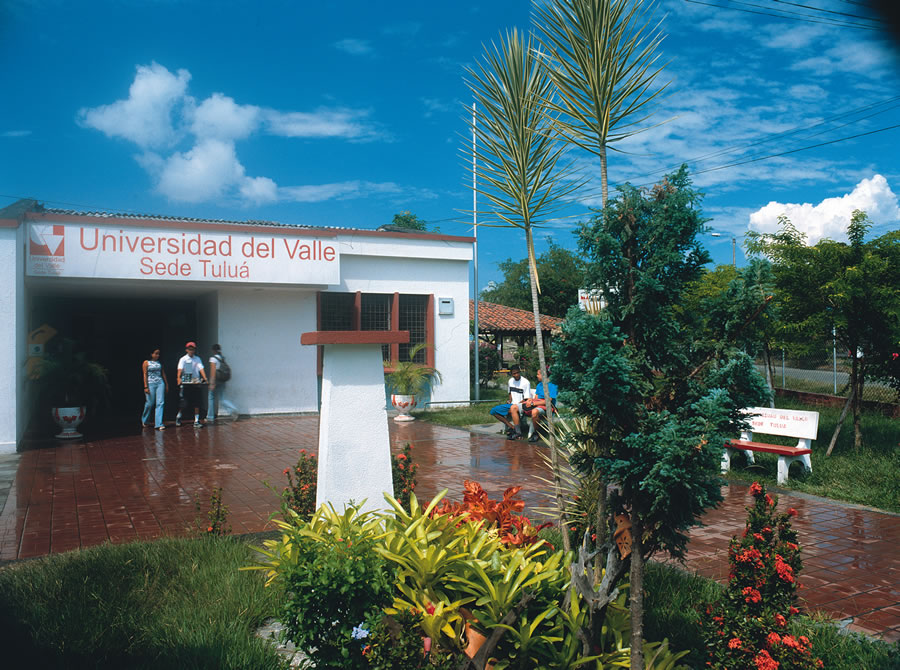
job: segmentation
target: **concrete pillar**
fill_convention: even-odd
[[[24,227],[0,219],[0,454],[15,453],[17,444],[23,435],[27,418],[24,385],[25,338],[27,331],[25,319],[24,265],[22,232]]]

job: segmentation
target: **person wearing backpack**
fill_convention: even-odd
[[[226,361],[219,344],[214,344],[211,348],[211,356],[209,360],[209,384],[207,418],[207,423],[213,423],[216,419],[219,408],[229,413],[234,422],[238,419],[239,413],[236,407],[226,399],[225,394],[226,383],[231,379],[231,368]]]

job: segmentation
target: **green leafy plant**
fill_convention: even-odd
[[[217,487],[211,492],[209,508],[204,515],[199,494],[195,497],[195,506],[198,516],[195,520],[195,524],[199,532],[203,535],[223,536],[231,533],[231,527],[227,520],[229,512],[228,507],[222,503],[222,487]]]
[[[385,559],[375,550],[381,536],[381,517],[373,512],[362,512],[358,506],[349,505],[340,514],[332,506],[322,505],[307,522],[288,509],[288,521],[274,521],[283,533],[281,539],[267,541],[258,551],[268,559],[249,568],[266,570],[270,583],[279,582],[287,594],[280,615],[287,637],[320,668],[365,668],[367,664],[360,643],[359,630],[363,623],[391,603],[394,577]]]
[[[402,395],[415,395],[425,392],[436,382],[440,383],[442,379],[440,372],[434,367],[415,362],[415,356],[428,346],[421,342],[409,350],[409,361],[392,362],[393,370],[386,375],[386,381],[389,387],[396,393]]]
[[[810,640],[804,635],[794,636],[788,630],[789,621],[798,611],[795,604],[799,573],[802,566],[796,532],[792,529],[790,519],[797,513],[792,509],[782,514],[776,514],[777,498],[767,493],[765,487],[756,482],[749,488],[755,503],[747,508],[748,518],[742,537],[732,539],[729,549],[729,582],[722,600],[706,606],[706,619],[703,630],[709,657],[709,667],[716,669],[746,667],[761,670],[804,670],[823,667],[822,661],[812,656]]]
[[[83,406],[96,407],[105,405],[108,401],[109,393],[108,371],[103,366],[88,360],[86,352],[76,351],[76,343],[70,339],[63,339],[56,348],[48,347],[48,354],[38,362],[29,381],[37,390],[39,402],[45,406],[60,407]]]

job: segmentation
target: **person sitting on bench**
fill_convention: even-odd
[[[508,381],[508,403],[497,405],[490,410],[490,414],[507,426],[506,434],[508,439],[518,439],[522,437],[520,422],[522,411],[522,406],[525,401],[531,398],[531,386],[529,381],[521,375],[520,367],[515,365],[510,368],[511,376]]]
[[[531,425],[528,436],[528,442],[536,442],[538,438],[537,434],[542,415],[546,413],[546,402],[544,394],[544,388],[540,369],[538,369],[536,387],[534,397],[532,398],[523,405],[523,413],[531,418]],[[548,368],[548,374],[547,385],[552,407],[554,412],[556,411],[556,402],[558,394],[558,387],[550,381],[550,372]]]

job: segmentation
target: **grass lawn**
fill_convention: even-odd
[[[0,570],[0,642],[8,667],[61,668],[211,668],[273,669],[285,667],[275,652],[252,634],[262,621],[279,609],[277,590],[263,588],[262,573],[237,571],[250,561],[252,550],[237,538],[173,539],[102,546],[10,565]],[[720,588],[716,583],[656,564],[648,565],[645,628],[647,639],[668,638],[675,649],[693,649],[688,659],[693,667],[704,667],[696,613],[701,604],[717,595]],[[838,633],[833,626],[809,619],[798,622],[813,641],[815,651],[830,669],[889,669],[898,658],[888,645]]]
[[[207,538],[197,539],[167,539],[118,545],[109,544],[6,566],[0,570],[0,644],[6,668],[84,668],[273,669],[283,667],[281,659],[268,645],[252,636],[256,628],[277,609],[277,591],[264,588],[262,573],[237,571],[252,559],[250,547],[235,538]]]

